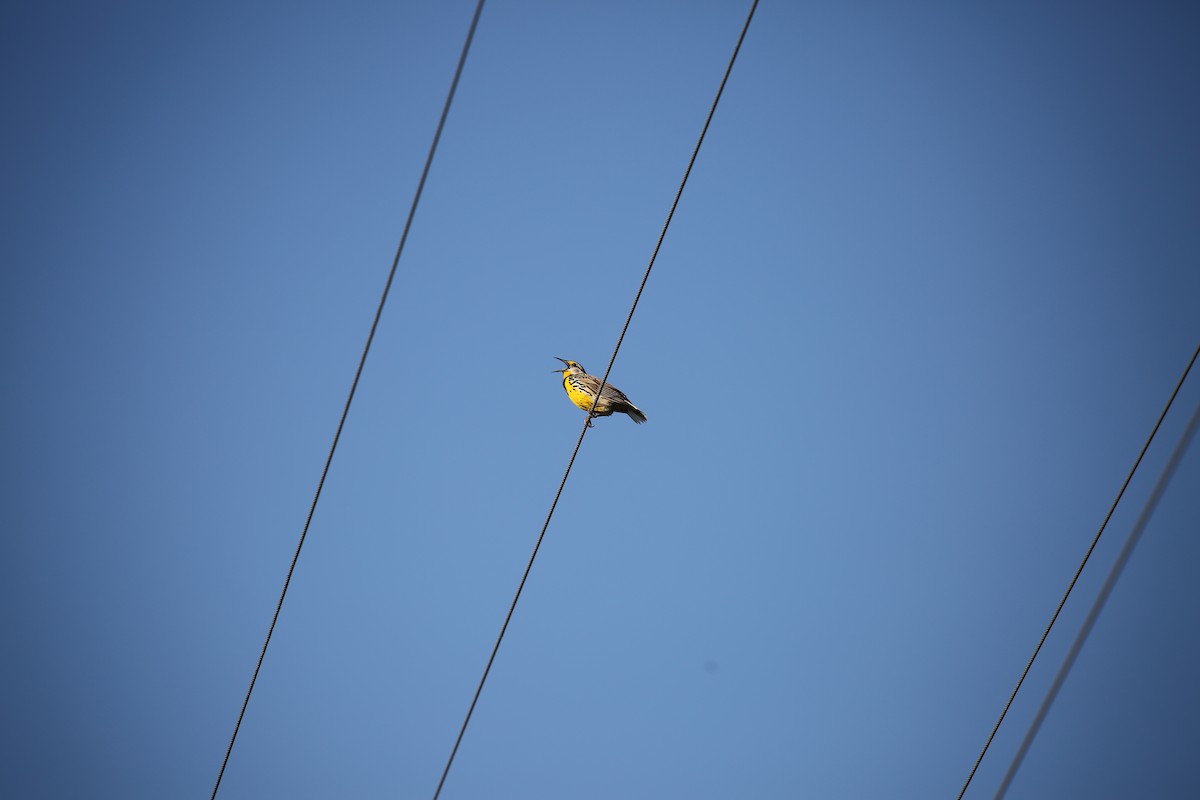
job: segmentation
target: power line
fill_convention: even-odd
[[[1060,601],[1008,699],[958,795],[958,800],[962,799],[995,737],[997,732],[1057,619],[1101,537],[1117,506],[1120,501],[1195,362],[1200,354],[1200,345],[1198,345],[1172,392],[1115,498]]]
[[[586,418],[526,567],[520,581],[469,707],[436,788],[433,800],[438,799],[478,701],[537,555],[591,421],[591,415],[601,394],[598,390]],[[605,385],[648,279],[693,167],[732,70],[758,4],[758,0],[752,0],[751,6],[695,146],[636,294],[601,382],[601,391]]]
[[[1193,438],[1200,421],[1200,403],[1195,410],[1135,523],[1130,531],[1061,666],[1036,713],[1009,766],[993,800],[1002,800],[1068,674],[1073,666],[1096,621],[1165,491]]]
[[[375,334],[402,255],[423,190],[470,48],[485,1],[478,0],[419,181],[415,191],[398,246],[384,287],[343,409],[307,516],[254,670],[213,789],[211,797],[215,800],[239,730],[243,720],[295,569],[352,403]]]

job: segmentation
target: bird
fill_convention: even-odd
[[[565,364],[565,368],[552,371],[562,374],[564,388],[570,400],[578,407],[586,411],[590,410],[602,383],[601,379],[586,373],[585,368],[577,362],[556,357],[560,361]],[[626,413],[635,423],[643,423],[648,419],[641,410],[631,403],[626,395],[614,386],[605,382],[587,422],[589,428],[592,424],[592,418],[610,415],[614,412]]]

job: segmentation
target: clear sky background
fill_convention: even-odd
[[[1200,18],[1188,3],[762,2],[611,377],[650,419],[604,418],[588,435],[443,794],[444,798],[953,798],[1063,591],[1200,336]],[[3,477],[0,554],[3,630],[0,795],[17,798],[208,797],[329,447],[474,6],[455,2],[6,3],[0,34],[4,104]],[[430,797],[583,421],[552,373],[557,355],[604,370],[748,7],[747,2],[491,2],[487,6],[364,376],[219,796],[223,798]],[[1011,790],[1014,797],[1198,797],[1200,452],[1185,461]],[[973,784],[969,798],[989,797],[1200,392],[1198,375],[1185,388]]]

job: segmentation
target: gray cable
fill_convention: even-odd
[[[1025,679],[1094,550],[1155,436],[1200,353],[1200,345],[1198,345],[1182,374],[1109,509],[1105,517],[1059,603],[1001,712],[956,799],[962,799],[995,737]]]
[[[1131,530],[1093,604],[1017,750],[994,796],[995,800],[1002,800],[1070,671],[1134,549],[1139,541],[1165,490],[1189,446],[1200,423],[1200,405],[1199,403]]]
[[[390,290],[449,111],[458,85],[485,0],[478,1],[428,154],[418,183],[395,255],[339,421],[307,516],[254,670],[223,759],[211,796],[215,800],[234,745],[281,611],[282,606],[308,532],[359,382],[377,328]]]
[[[600,396],[597,392],[549,510],[515,594],[455,741],[432,799],[438,799],[478,701],[537,555],[562,492],[591,421],[591,412]],[[601,383],[602,391],[629,326],[658,254],[722,94],[759,1],[753,0],[751,7],[681,182],[660,235],[642,279]]]

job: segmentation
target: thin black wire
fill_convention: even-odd
[[[597,391],[545,520],[494,645],[433,796],[433,800],[438,799],[493,664],[549,525],[591,421],[591,415],[601,394]],[[646,284],[680,199],[741,47],[759,0],[753,0],[752,4],[680,184],[655,247],[628,314],[602,380],[600,390],[604,387]]]
[[[1123,483],[1052,616],[984,745],[958,795],[958,800],[962,800],[996,734],[1065,604],[1099,541],[1117,506],[1124,494],[1189,373],[1200,354],[1200,345],[1198,345],[1183,372]]]
[[[485,1],[478,0],[462,50],[406,220],[400,240],[343,409],[306,519],[268,630],[212,792],[211,799],[215,800],[239,730],[245,714],[302,548],[308,532],[358,385],[375,334],[402,255],[422,193],[465,63]]]
[[[1045,696],[1009,766],[995,795],[995,800],[1002,800],[1007,790],[1083,646],[1135,547],[1140,539],[1164,492],[1189,446],[1200,422],[1200,403],[1193,414],[1128,536],[1061,666]]]

